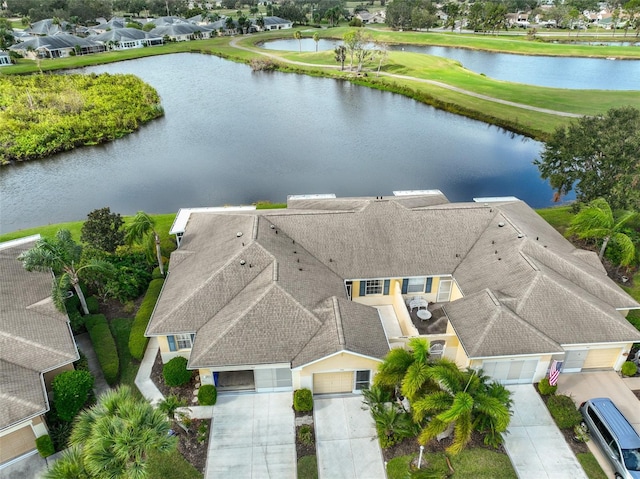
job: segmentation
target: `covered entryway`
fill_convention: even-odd
[[[485,374],[498,381],[503,384],[532,384],[538,363],[538,359],[528,359],[526,360],[512,360],[490,361],[484,361],[482,367]]]
[[[353,376],[353,371],[348,371],[346,372],[316,373],[313,376],[313,394],[350,393],[352,393],[354,385]]]

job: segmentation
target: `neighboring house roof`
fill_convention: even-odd
[[[132,41],[144,39],[151,37],[145,32],[135,28],[117,28],[92,37],[92,40],[102,42],[114,41],[118,42],[125,41]]]
[[[196,25],[189,23],[175,23],[177,24],[172,24],[160,26],[157,26],[148,33],[154,36],[164,37],[165,35],[169,36],[186,35],[191,35],[197,32],[201,32],[204,30],[210,30],[203,26]]]
[[[389,349],[376,309],[346,300],[345,280],[453,275],[465,297],[443,307],[469,358],[525,354],[554,354],[567,344],[639,341],[640,335],[617,310],[640,307],[611,280],[593,254],[576,249],[521,200],[450,204],[439,191],[382,198],[341,198],[291,197],[287,209],[201,212],[191,214],[178,250],[172,254],[169,275],[146,334],[197,333],[189,366],[201,367],[290,361],[294,368],[342,350],[380,358]]]
[[[65,21],[60,21],[60,25],[53,23],[53,19],[44,19],[33,23],[27,28],[24,31],[31,34],[40,35],[51,35],[62,32],[66,31],[68,26],[71,25]]]
[[[98,47],[103,48],[101,45],[92,40],[79,37],[69,34],[55,34],[57,35],[37,37],[11,46],[9,49],[19,51],[26,51],[32,48],[33,50],[44,49],[51,51],[56,50],[79,47],[82,48],[89,48]]]
[[[165,16],[149,20],[155,25],[159,27],[159,26],[163,26],[181,24],[190,24],[187,20],[183,18],[174,16]]]
[[[293,23],[289,20],[284,19],[280,17],[274,16],[264,16],[263,18],[265,27],[266,26],[275,25],[286,25],[291,24]]]
[[[16,258],[21,253],[33,247],[36,239],[32,237],[24,241],[18,241],[0,244],[0,346],[0,430],[11,426],[27,418],[46,412],[48,408],[42,373],[65,365],[78,359],[78,353],[70,329],[67,315],[58,311],[50,298],[52,277],[50,273],[27,272]]]

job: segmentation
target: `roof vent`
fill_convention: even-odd
[[[275,225],[271,224],[270,227],[272,229],[276,228],[275,227]]]
[[[498,225],[500,227],[504,227],[505,223],[503,222],[499,222]]]
[[[240,265],[244,266],[246,263],[246,261],[244,260],[240,260]]]
[[[241,232],[237,232],[236,235],[238,238],[244,235],[243,234],[242,232]]]
[[[521,233],[516,236],[520,239],[524,237],[525,236]]]

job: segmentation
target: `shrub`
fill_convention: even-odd
[[[84,324],[84,318],[78,310],[69,310],[68,313],[69,320],[72,331],[75,334],[80,334],[87,331]]]
[[[557,389],[557,385],[553,385],[553,386],[549,384],[549,379],[545,377],[538,384],[538,389],[541,395],[547,396],[549,395],[553,395],[555,394]]]
[[[627,361],[622,365],[621,372],[623,376],[633,376],[637,373],[637,368],[636,364],[631,361]]]
[[[81,309],[80,308],[80,301],[77,295],[74,293],[73,295],[65,299],[65,306],[67,311],[69,315],[74,312],[80,313]]]
[[[163,284],[163,279],[152,280],[149,286],[142,303],[137,313],[133,322],[129,338],[129,349],[132,357],[139,360],[143,358],[148,341],[148,338],[144,336],[149,320],[154,309]]]
[[[159,267],[155,267],[152,272],[152,280],[161,279],[163,279],[164,278],[160,271],[160,269]]]
[[[574,437],[576,441],[580,442],[585,443],[589,441],[589,435],[587,426],[583,423],[580,424],[575,426],[574,429]]]
[[[300,426],[298,430],[298,439],[302,444],[307,445],[312,445],[314,441],[314,435],[312,427],[307,424],[303,424],[305,425]]]
[[[99,303],[97,298],[93,296],[90,296],[86,298],[86,302],[88,310],[90,314],[98,314],[99,310]]]
[[[55,453],[54,445],[51,438],[48,434],[39,437],[35,439],[36,447],[40,455],[44,458],[51,456]]]
[[[94,349],[104,375],[105,379],[109,385],[113,385],[117,382],[119,370],[119,359],[115,342],[106,319],[104,315],[99,314],[97,315],[90,315],[85,317],[85,324],[89,333],[92,343]]]
[[[293,406],[295,411],[302,412],[309,412],[313,410],[313,401],[312,392],[308,389],[299,389],[294,392]]]
[[[563,395],[555,395],[548,398],[547,406],[558,427],[562,429],[573,429],[574,427],[582,422],[582,415],[577,409],[573,401],[569,396]]]
[[[66,371],[56,376],[53,380],[52,385],[54,393],[54,402],[57,413],[61,420],[72,421],[89,398],[89,394],[94,384],[94,378],[89,371],[77,370],[79,371]]]
[[[76,371],[90,371],[89,365],[88,364],[88,360],[86,356],[82,351],[78,350],[79,355],[79,359],[75,362],[73,363]]]
[[[197,395],[198,403],[203,406],[211,406],[216,404],[217,398],[217,388],[213,385],[202,385],[199,390]]]
[[[176,356],[163,366],[163,375],[166,385],[172,387],[181,386],[189,382],[192,376],[192,371],[186,370],[187,363],[187,359],[181,356]]]

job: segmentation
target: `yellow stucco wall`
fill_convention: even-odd
[[[44,373],[44,381],[48,392],[51,390],[51,383],[54,378],[59,374],[66,371],[71,371],[75,369],[72,362],[61,367],[48,372]]]
[[[363,370],[372,370],[372,380],[381,361],[345,352],[342,352],[335,355],[308,365],[299,370],[295,369],[293,372],[293,389],[307,388],[312,389],[312,379],[314,373]]]

